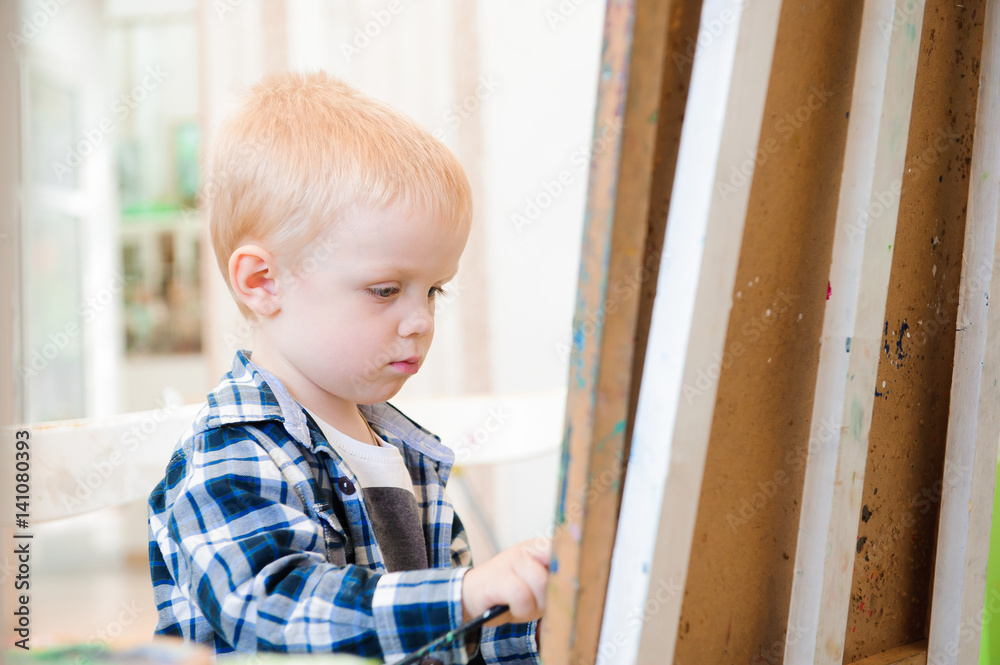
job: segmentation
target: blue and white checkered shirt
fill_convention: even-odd
[[[360,406],[363,414],[380,436],[400,449],[411,476],[423,523],[430,569],[388,573],[353,472],[323,437],[322,432],[278,380],[249,361],[247,352],[239,351],[231,370],[208,396],[207,404],[178,443],[163,478],[149,497],[150,566],[159,618],[156,632],[205,643],[221,653],[233,651],[344,652],[394,661],[462,623],[461,584],[472,558],[464,531],[444,490],[454,456],[448,447],[387,403]],[[536,623],[484,628],[479,654],[486,662],[537,663]],[[468,662],[464,643],[433,654],[447,664]]]

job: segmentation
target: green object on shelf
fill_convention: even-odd
[[[121,211],[123,222],[127,223],[135,219],[148,220],[160,217],[169,220],[176,216],[184,211],[189,209],[174,203],[157,201],[150,202],[134,203],[123,207]]]

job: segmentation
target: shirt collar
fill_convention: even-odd
[[[224,376],[217,387],[208,395],[206,408],[202,410],[194,425],[195,433],[229,425],[272,420],[282,422],[289,435],[301,444],[311,449],[315,448],[305,411],[275,376],[250,360],[250,352],[240,349],[235,355],[231,371]],[[451,466],[455,454],[435,436],[411,420],[388,402],[368,405],[359,405],[361,412],[376,431],[391,443],[401,446],[404,442],[408,446],[436,461]]]

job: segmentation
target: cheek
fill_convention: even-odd
[[[366,368],[371,365],[380,366],[395,359],[403,351],[396,337],[385,334],[383,330],[377,327],[367,327],[358,325],[341,331],[336,342],[339,347],[339,354],[346,366],[357,368]]]

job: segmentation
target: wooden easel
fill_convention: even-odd
[[[996,270],[1000,159],[997,130],[1000,15],[992,4],[869,0],[861,4],[638,0],[609,4],[595,134],[616,117],[624,121],[614,149],[593,154],[577,307],[549,606],[542,643],[547,663],[643,663],[704,662],[829,663],[976,662],[1000,424],[1000,322],[985,304]],[[634,299],[615,298],[614,286],[631,273],[644,279]],[[652,254],[660,263],[642,271],[642,259]]]

